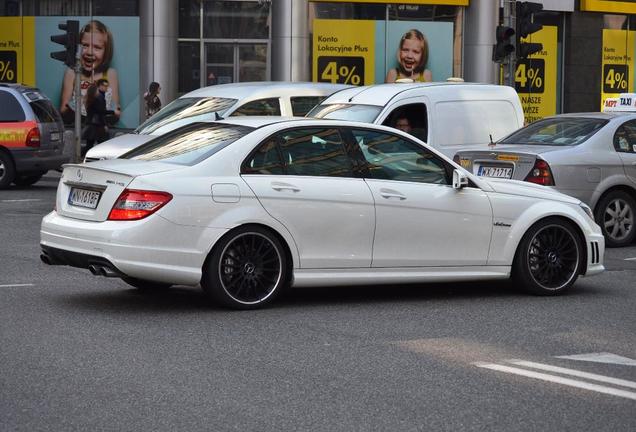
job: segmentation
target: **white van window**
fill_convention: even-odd
[[[447,101],[436,103],[434,113],[434,141],[438,147],[456,146],[476,144],[486,144],[504,137],[519,128],[519,126],[514,107],[509,101],[491,101],[475,100],[473,101]]]

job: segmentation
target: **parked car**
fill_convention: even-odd
[[[41,229],[42,260],[48,264],[62,264],[88,269],[95,275],[119,277],[135,287],[145,289],[198,284],[214,299],[232,308],[254,308],[267,304],[286,287],[491,279],[513,278],[519,286],[539,295],[559,294],[571,287],[580,275],[592,275],[603,271],[604,239],[587,206],[574,198],[534,184],[476,177],[412,136],[391,128],[361,123],[326,120],[287,118],[233,118],[224,121],[191,124],[150,141],[117,159],[65,166],[58,190],[55,210],[43,218]]]
[[[596,221],[601,227],[609,247],[617,247],[631,244],[636,236],[635,218],[636,214],[636,113],[616,112],[612,113],[586,113],[564,114],[546,118],[533,123],[501,140],[492,148],[459,151],[455,159],[464,167],[478,176],[508,178],[544,185],[577,198],[589,205],[594,211]]]
[[[398,120],[408,119],[412,129],[410,133],[450,157],[454,155],[458,149],[471,145],[488,143],[501,138],[523,126],[524,116],[518,95],[512,87],[495,85],[459,82],[436,82],[434,83],[401,83],[383,84],[351,88],[337,92],[319,104],[309,113],[308,117],[331,119],[351,120],[397,127]]]
[[[87,152],[85,162],[115,158],[155,137],[190,123],[202,121],[214,121],[224,117],[247,116],[304,116],[317,104],[334,92],[351,87],[350,85],[340,84],[300,82],[244,82],[216,85],[198,89],[179,97],[143,123],[131,134],[123,134],[94,147]]]
[[[68,161],[68,157],[63,154],[63,137],[64,129],[60,114],[50,101],[39,89],[16,84],[0,84],[0,189],[5,189],[12,183],[21,186],[31,185],[37,182],[47,171],[60,168],[62,164]]]

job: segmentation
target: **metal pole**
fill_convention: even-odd
[[[80,83],[80,79],[81,67],[80,63],[81,51],[81,45],[77,45],[75,67],[74,94],[75,92],[75,122],[74,120],[75,130],[74,163],[82,163],[81,152],[81,111],[82,101]]]

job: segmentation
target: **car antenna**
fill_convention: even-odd
[[[495,143],[494,143],[492,138],[492,134],[489,134],[490,141],[488,145],[490,149],[495,147]]]

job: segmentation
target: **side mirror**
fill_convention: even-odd
[[[468,185],[468,176],[463,172],[457,169],[453,169],[453,178],[452,185],[453,189],[459,190]]]

